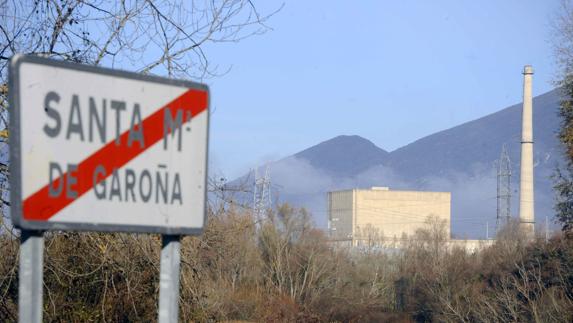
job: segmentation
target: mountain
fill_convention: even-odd
[[[399,172],[406,174],[412,179],[431,174],[439,174],[447,171],[468,172],[468,165],[488,163],[499,158],[501,144],[506,144],[509,150],[510,157],[516,167],[519,166],[520,154],[521,124],[521,104],[517,104],[500,111],[470,122],[425,137],[392,152],[387,165],[394,168]],[[535,159],[543,159],[557,154],[559,145],[555,135],[560,123],[558,114],[559,94],[558,90],[554,90],[534,98],[533,119],[534,123]]]
[[[341,135],[316,145],[300,152],[294,155],[295,158],[306,160],[312,166],[318,168],[331,175],[344,177],[353,176],[374,165],[387,163],[389,153],[373,144],[371,141],[356,135],[351,136]]]
[[[487,231],[493,232],[496,219],[496,205],[497,188],[496,161],[499,157],[503,145],[507,146],[512,166],[512,214],[517,214],[519,181],[521,117],[521,104],[516,104],[492,114],[425,137],[391,152],[385,151],[366,139],[358,136],[339,136],[318,144],[291,156],[269,164],[274,197],[280,201],[306,207],[313,213],[316,224],[326,227],[326,192],[331,190],[376,186],[388,186],[392,189],[414,189],[452,192],[452,232],[457,236],[484,237]],[[536,218],[538,223],[545,223],[545,217],[552,219],[553,194],[551,177],[557,166],[562,160],[560,148],[556,135],[559,128],[559,90],[554,90],[534,98],[533,103]]]

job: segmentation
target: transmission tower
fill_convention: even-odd
[[[256,221],[260,224],[263,219],[265,218],[266,214],[271,207],[271,195],[270,188],[271,186],[269,165],[265,166],[264,175],[261,177],[258,171],[258,166],[255,170],[254,192],[253,203],[253,213]]]
[[[511,164],[505,143],[502,147],[500,158],[498,161],[497,184],[497,209],[496,232],[504,225],[505,225],[509,222],[511,215],[511,208],[510,204],[511,198]]]

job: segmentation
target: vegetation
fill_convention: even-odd
[[[311,226],[307,212],[284,205],[264,223],[256,223],[248,212],[229,210],[210,214],[206,232],[200,237],[183,238],[180,307],[181,320],[198,322],[233,320],[289,322],[366,322],[383,321],[406,322],[505,322],[509,321],[566,322],[573,320],[573,240],[555,236],[547,243],[543,240],[528,244],[520,238],[515,226],[507,228],[493,247],[474,253],[448,246],[444,228],[439,222],[430,222],[426,230],[420,230],[400,252],[390,252],[374,246],[358,251],[333,246],[320,231]],[[104,321],[111,322],[156,321],[157,303],[160,241],[157,236],[142,235],[81,233],[58,233],[46,234],[44,317],[47,322],[75,322]],[[0,236],[0,322],[17,321],[18,239],[8,234]]]
[[[555,188],[557,194],[557,202],[555,207],[557,218],[560,222],[564,231],[570,233],[573,231],[573,99],[573,75],[567,75],[560,83],[563,94],[560,106],[560,115],[562,119],[562,126],[559,133],[559,138],[565,148],[566,164],[562,168],[557,170],[557,181]]]
[[[562,90],[562,98],[560,106],[560,114],[562,121],[561,128],[559,131],[559,139],[563,145],[566,164],[562,168],[558,170],[556,175],[557,181],[555,188],[557,195],[557,199],[555,208],[557,218],[562,225],[563,231],[567,234],[573,233],[573,7],[571,1],[567,0],[562,0],[562,9],[557,17],[555,26],[556,36],[554,44],[557,61],[560,66],[561,74],[557,82]]]

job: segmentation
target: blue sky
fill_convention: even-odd
[[[550,90],[557,70],[552,55],[552,21],[559,6],[559,0],[409,1],[285,1],[283,9],[267,22],[274,31],[235,43],[215,44],[206,50],[212,63],[231,68],[228,74],[207,81],[212,90],[212,110],[210,146],[212,171],[233,179],[258,164],[284,157],[341,134],[355,134],[367,138],[383,149],[390,151],[430,134],[494,112],[522,100],[522,65],[531,64],[534,68],[534,96]],[[259,1],[258,8],[263,11],[279,7],[283,1]]]

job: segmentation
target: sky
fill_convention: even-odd
[[[560,0],[496,0],[468,1],[453,0],[357,1],[281,1],[267,0],[255,2],[259,10],[269,12],[284,4],[283,8],[267,22],[272,31],[234,43],[214,44],[206,49],[211,63],[230,70],[227,74],[207,80],[211,90],[210,165],[212,173],[231,179],[238,177],[257,165],[282,158],[339,135],[359,135],[368,139],[381,148],[391,151],[428,135],[489,114],[521,101],[523,65],[532,64],[534,69],[534,96],[552,90],[557,70],[552,53],[553,20],[559,7]]]

